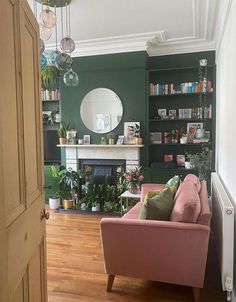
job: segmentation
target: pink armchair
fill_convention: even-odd
[[[208,199],[206,183],[202,181],[201,190],[199,194],[201,203],[201,212],[197,223],[186,223],[170,221],[144,220],[137,219],[146,192],[163,187],[163,185],[145,184],[142,186],[141,197],[141,201],[126,214],[121,218],[103,218],[101,221],[101,235],[105,265],[105,270],[108,275],[107,291],[111,291],[114,279],[116,275],[140,278],[149,280],[190,286],[194,288],[194,293],[195,301],[200,301],[200,291],[199,289],[203,287],[208,248],[208,244],[210,228],[210,211],[208,203]]]

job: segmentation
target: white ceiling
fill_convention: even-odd
[[[148,53],[152,55],[186,52],[215,49],[215,27],[218,14],[218,8],[219,0],[95,0],[72,0],[71,7],[71,36],[76,42],[76,49],[73,55],[78,56],[120,52],[143,50],[147,49]],[[55,37],[54,33],[52,37],[47,43],[47,45],[55,48]],[[60,9],[57,10],[57,19],[60,20]],[[28,0],[29,4],[33,7],[33,0]],[[38,14],[42,6],[38,3]],[[60,40],[61,34],[59,29],[58,35]]]

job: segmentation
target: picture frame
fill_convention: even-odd
[[[135,144],[135,137],[140,137],[140,122],[125,122],[124,125],[124,143],[127,144]]]
[[[184,117],[184,109],[179,109],[179,119],[183,119]]]
[[[151,144],[162,144],[162,132],[150,132],[150,140]]]
[[[116,143],[118,145],[122,145],[124,142],[124,136],[123,135],[119,135]]]
[[[168,117],[171,119],[176,119],[176,110],[174,109],[170,109],[168,112]]]
[[[187,123],[187,128],[188,142],[192,142],[195,137],[196,137],[196,133],[197,129],[203,129],[203,123]]]
[[[90,135],[84,135],[83,138],[83,143],[86,144],[90,144]]]
[[[166,109],[158,109],[158,114],[161,118],[162,119],[166,118],[167,113]]]

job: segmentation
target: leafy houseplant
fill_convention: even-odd
[[[207,171],[208,169],[209,171],[211,162],[210,157],[210,152],[208,147],[206,147],[203,145],[201,152],[195,153],[186,152],[186,157],[189,159],[191,168],[192,168],[197,171],[201,180],[207,180]]]
[[[63,200],[63,205],[64,209],[68,209],[73,208],[73,198],[78,194],[79,190],[80,180],[81,176],[79,172],[74,171],[70,168],[66,169],[64,169],[60,171],[59,172],[59,182],[58,182],[60,190],[60,194]]]
[[[44,90],[47,90],[51,91],[56,90],[59,86],[59,71],[57,67],[48,65],[50,66],[46,66],[41,72],[41,76],[42,86]]]
[[[67,123],[62,122],[61,121],[60,126],[58,130],[58,133],[60,144],[66,144],[66,133],[69,129],[69,122]]]
[[[137,167],[134,169],[132,169],[125,172],[124,175],[125,179],[127,183],[128,190],[132,193],[134,194],[138,192],[141,184],[144,179],[144,177],[141,171],[141,167]]]

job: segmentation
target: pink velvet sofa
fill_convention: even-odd
[[[188,286],[193,287],[194,297],[195,301],[200,301],[200,288],[203,288],[208,248],[211,215],[208,200],[206,182],[202,181],[199,196],[201,207],[201,211],[196,223],[188,223],[171,221],[143,220],[138,219],[139,212],[142,205],[146,192],[165,187],[161,184],[146,184],[142,185],[141,196],[141,200],[127,213],[121,218],[103,218],[101,221],[101,236],[105,265],[105,271],[108,275],[107,287],[107,291],[111,291],[114,279],[116,275],[125,276]]]

